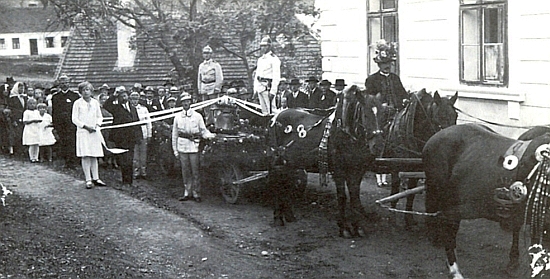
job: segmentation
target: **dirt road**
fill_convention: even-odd
[[[122,188],[116,181],[120,179],[118,171],[101,169],[101,175],[110,186],[85,190],[79,170],[64,173],[56,166],[29,163],[0,156],[0,181],[15,193],[6,198],[6,206],[0,209],[0,278],[447,278],[443,251],[432,246],[427,239],[422,218],[417,218],[419,225],[417,229],[409,231],[403,228],[402,216],[397,216],[397,225],[389,222],[390,213],[373,205],[374,199],[388,195],[389,190],[373,187],[372,179],[365,179],[362,186],[362,203],[371,210],[376,210],[382,217],[365,238],[343,239],[339,237],[335,219],[334,187],[321,188],[311,174],[305,198],[296,208],[298,221],[283,227],[272,227],[272,215],[262,185],[249,185],[242,201],[237,205],[226,204],[214,189],[207,190],[202,203],[177,201],[182,192],[179,178],[156,177],[148,181],[138,181],[134,188]],[[482,220],[463,222],[458,239],[459,244],[458,255],[464,274],[469,278],[508,278],[502,271],[506,263],[511,236],[499,229],[498,224]],[[416,203],[417,210],[423,211],[421,195]]]

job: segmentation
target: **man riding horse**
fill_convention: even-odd
[[[392,65],[397,59],[397,47],[396,43],[387,43],[384,39],[377,42],[375,51],[376,55],[373,60],[378,64],[379,71],[369,76],[365,81],[366,93],[375,96],[379,100],[382,105],[381,117],[384,133],[386,135],[396,113],[404,108],[404,104],[409,98],[407,91],[404,88],[398,75],[391,72]],[[377,174],[377,182],[379,187],[387,186],[386,174]]]

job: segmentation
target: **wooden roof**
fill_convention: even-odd
[[[106,82],[111,88],[122,85],[130,88],[136,83],[140,83],[144,86],[153,86],[162,85],[169,78],[168,73],[173,67],[165,52],[151,42],[147,41],[143,38],[137,38],[137,52],[134,67],[123,71],[116,69],[117,53],[117,41],[115,33],[111,35],[103,34],[101,39],[97,40],[91,37],[89,32],[79,29],[71,31],[69,43],[60,61],[55,78],[64,73],[71,78],[70,87],[76,88],[78,83],[85,81],[89,81],[97,88]],[[294,43],[294,55],[290,57],[279,56],[283,64],[282,75],[292,70],[295,77],[304,79],[310,75],[321,77],[321,54],[320,43],[311,36],[303,43]],[[224,80],[229,81],[237,79],[247,80],[246,70],[241,60],[217,48],[214,52],[213,58],[221,64],[224,74]],[[256,59],[252,60],[249,65],[255,65]]]

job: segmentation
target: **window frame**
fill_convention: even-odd
[[[375,44],[378,40],[382,39],[386,39],[388,43],[392,42],[396,42],[399,47],[399,28],[398,7],[398,0],[392,0],[394,3],[394,8],[384,9],[383,6],[383,0],[375,0],[373,1],[378,1],[379,7],[376,9],[371,9],[371,3],[373,0],[367,0],[367,43],[368,47],[367,58],[367,72],[370,74],[375,72],[376,67],[376,63],[373,61]],[[394,18],[394,28],[393,32],[395,37],[395,41],[390,41],[386,38],[383,37],[386,32],[386,28],[384,24],[384,19],[389,17]],[[376,39],[372,37],[373,33],[372,30],[373,26],[371,20],[378,17],[380,24],[380,30],[377,31],[381,38]],[[399,74],[399,58],[394,64],[392,70],[397,74]],[[399,53],[399,48],[397,49]]]
[[[67,45],[68,41],[69,37],[68,39],[68,36],[61,36],[61,47],[63,48]]]
[[[55,48],[55,37],[45,37],[45,47],[48,48]]]
[[[0,38],[0,50],[5,50],[6,48],[5,38]]]
[[[459,80],[461,84],[470,85],[496,87],[508,87],[508,77],[509,69],[508,56],[508,13],[507,9],[508,5],[508,0],[474,0],[460,0],[459,17]],[[489,9],[496,9],[502,13],[502,23],[501,30],[497,30],[502,39],[502,55],[501,59],[502,63],[498,68],[502,68],[502,76],[497,80],[487,79],[487,71],[486,56],[487,58],[486,46],[493,45],[496,43],[489,43],[485,42],[486,35],[485,32],[485,12]],[[465,79],[465,46],[467,45],[464,41],[465,34],[464,31],[465,26],[464,19],[464,12],[473,10],[477,11],[477,24],[476,29],[479,34],[477,39],[479,44],[477,47],[478,54],[477,61],[477,66],[478,76],[476,80]],[[497,69],[500,73],[501,70]]]
[[[21,46],[19,38],[12,38],[12,49],[21,49]]]

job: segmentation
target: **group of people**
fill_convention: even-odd
[[[198,145],[200,138],[211,138],[215,136],[206,127],[203,115],[190,109],[193,97],[187,89],[178,87],[169,82],[161,86],[148,86],[144,88],[137,82],[129,91],[123,86],[112,88],[105,84],[96,89],[88,82],[78,84],[78,93],[69,89],[69,77],[61,75],[54,88],[47,90],[38,86],[34,87],[9,79],[0,89],[2,117],[0,117],[0,136],[3,150],[11,155],[28,151],[30,162],[53,161],[51,147],[55,144],[55,154],[64,161],[66,167],[74,168],[78,163],[78,157],[85,175],[86,188],[105,185],[98,175],[98,158],[106,157],[120,168],[124,185],[132,185],[134,179],[147,177],[148,146],[152,137],[152,124],[148,116],[152,113],[177,107],[183,108],[170,121],[172,147],[176,157],[181,161],[184,188],[182,200],[200,200],[199,164]],[[261,52],[254,77],[253,98],[257,98],[263,114],[267,115],[286,108],[328,109],[334,107],[339,96],[347,85],[344,79],[336,79],[334,85],[326,79],[319,81],[314,75],[303,82],[296,78],[287,80],[280,75],[280,61],[273,52],[270,38],[266,37],[260,41]],[[365,80],[366,93],[377,96],[385,109],[381,112],[385,123],[389,123],[397,111],[403,108],[403,100],[409,98],[398,76],[390,71],[397,54],[388,48],[380,49],[374,59],[380,69]],[[224,83],[221,65],[212,59],[212,49],[207,45],[203,50],[204,61],[199,66],[197,80],[197,101],[210,100],[222,94],[239,94],[246,93],[245,85],[242,81],[230,88]],[[116,156],[104,151],[115,147],[126,151]],[[111,119],[115,128],[101,127],[106,119]],[[387,184],[384,174],[376,177],[380,186]]]

